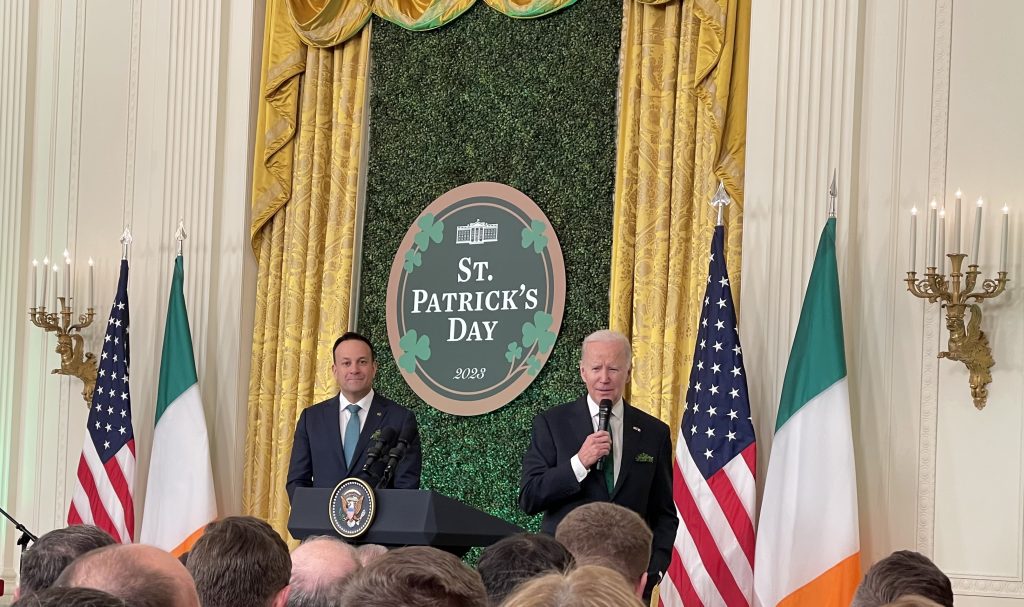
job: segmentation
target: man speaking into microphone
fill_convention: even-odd
[[[334,343],[332,372],[339,386],[339,395],[303,410],[296,426],[286,487],[290,501],[296,487],[334,487],[345,478],[358,476],[375,485],[384,475],[386,488],[419,489],[421,468],[421,452],[417,423],[412,411],[374,392],[372,385],[377,369],[374,348],[368,339],[356,332],[347,332]]]
[[[554,407],[537,415],[533,422],[531,443],[524,456],[519,497],[519,507],[528,514],[544,513],[541,530],[552,535],[563,517],[578,506],[594,501],[609,501],[637,512],[653,531],[652,555],[648,568],[647,595],[668,566],[678,521],[672,496],[672,449],[669,430],[665,423],[625,402],[621,396],[630,375],[632,354],[629,340],[621,333],[603,330],[589,335],[583,342],[579,371],[588,392],[575,401]]]

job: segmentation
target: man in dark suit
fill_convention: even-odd
[[[366,450],[385,427],[393,428],[396,437],[410,437],[404,457],[398,462],[390,488],[417,489],[420,483],[421,465],[420,441],[415,416],[410,410],[374,392],[371,386],[377,370],[374,348],[368,339],[358,333],[347,332],[335,341],[333,373],[340,389],[338,395],[303,410],[296,427],[286,487],[290,500],[296,487],[333,487],[344,478],[361,475],[366,459]]]
[[[663,422],[623,401],[622,394],[631,370],[631,347],[624,335],[610,331],[598,331],[584,339],[580,368],[580,373],[588,392],[576,401],[554,407],[537,415],[533,423],[531,443],[524,456],[518,505],[528,514],[544,513],[541,530],[552,535],[563,517],[577,506],[596,501],[609,501],[637,512],[653,531],[652,553],[648,569],[646,596],[668,568],[678,521],[672,496],[672,448],[668,426]],[[609,420],[610,431],[597,431],[599,403],[606,398],[613,403]],[[595,463],[605,457],[602,472],[595,469]]]

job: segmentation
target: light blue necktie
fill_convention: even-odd
[[[355,451],[356,445],[359,439],[360,431],[360,425],[359,412],[361,408],[355,404],[350,404],[345,408],[350,414],[350,418],[346,426],[343,441],[343,448],[346,466],[351,468]]]

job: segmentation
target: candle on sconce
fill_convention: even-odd
[[[58,288],[59,282],[58,269],[58,265],[55,261],[52,265],[53,273],[53,286],[54,284],[53,293],[53,310],[55,313],[60,311],[59,307],[59,299]]]
[[[31,284],[32,304],[32,308],[38,308],[38,302],[39,304],[37,286],[39,269],[37,260],[33,258],[32,263]]]
[[[68,255],[65,249],[65,266],[64,289],[65,304],[69,306],[71,305],[71,300],[72,296],[71,289],[72,265],[71,259]]]
[[[88,308],[94,308],[94,260],[90,257],[88,261],[89,270],[88,279]]]
[[[47,301],[49,276],[49,261],[48,257],[44,257],[43,263],[42,280],[42,294],[40,304],[45,307],[47,305]]]
[[[974,236],[972,250],[972,263],[976,265],[980,265],[980,245],[982,218],[983,200],[980,196],[977,201]]]
[[[961,234],[962,230],[961,218],[962,192],[958,189],[955,194],[952,245],[952,253],[961,253]]]
[[[1007,252],[1008,230],[1008,218],[1009,210],[1008,206],[1004,206],[1002,210],[1003,212],[1002,230],[1001,243],[1001,255],[1000,272],[1007,272]]]
[[[938,213],[937,235],[936,238],[937,243],[936,250],[938,251],[937,256],[937,261],[938,273],[941,275],[945,273],[945,215],[945,211],[943,207]]]
[[[910,227],[911,231],[909,253],[909,271],[915,271],[916,263],[916,242],[917,220],[917,209],[915,205],[911,210],[911,220]]]
[[[935,244],[936,226],[937,202],[934,198],[930,204],[927,220],[926,250],[927,258],[927,267],[935,267]]]

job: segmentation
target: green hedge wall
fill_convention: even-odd
[[[529,441],[532,417],[540,410],[578,397],[584,389],[578,373],[579,344],[587,334],[607,325],[615,152],[616,94],[622,13],[620,0],[584,0],[547,18],[520,21],[501,15],[480,2],[453,23],[430,32],[412,33],[379,19],[373,22],[367,205],[362,264],[359,328],[374,340],[380,352],[376,389],[417,412],[424,449],[423,486],[453,497],[532,530],[539,527],[539,517],[527,517],[516,506],[521,459]],[[553,354],[534,383],[518,399],[492,414],[468,418],[446,415],[422,403],[401,377],[386,341],[385,300],[389,271],[399,243],[421,210],[438,196],[459,185],[478,181],[499,181],[525,192],[546,212],[562,244],[568,281],[565,317]]]

